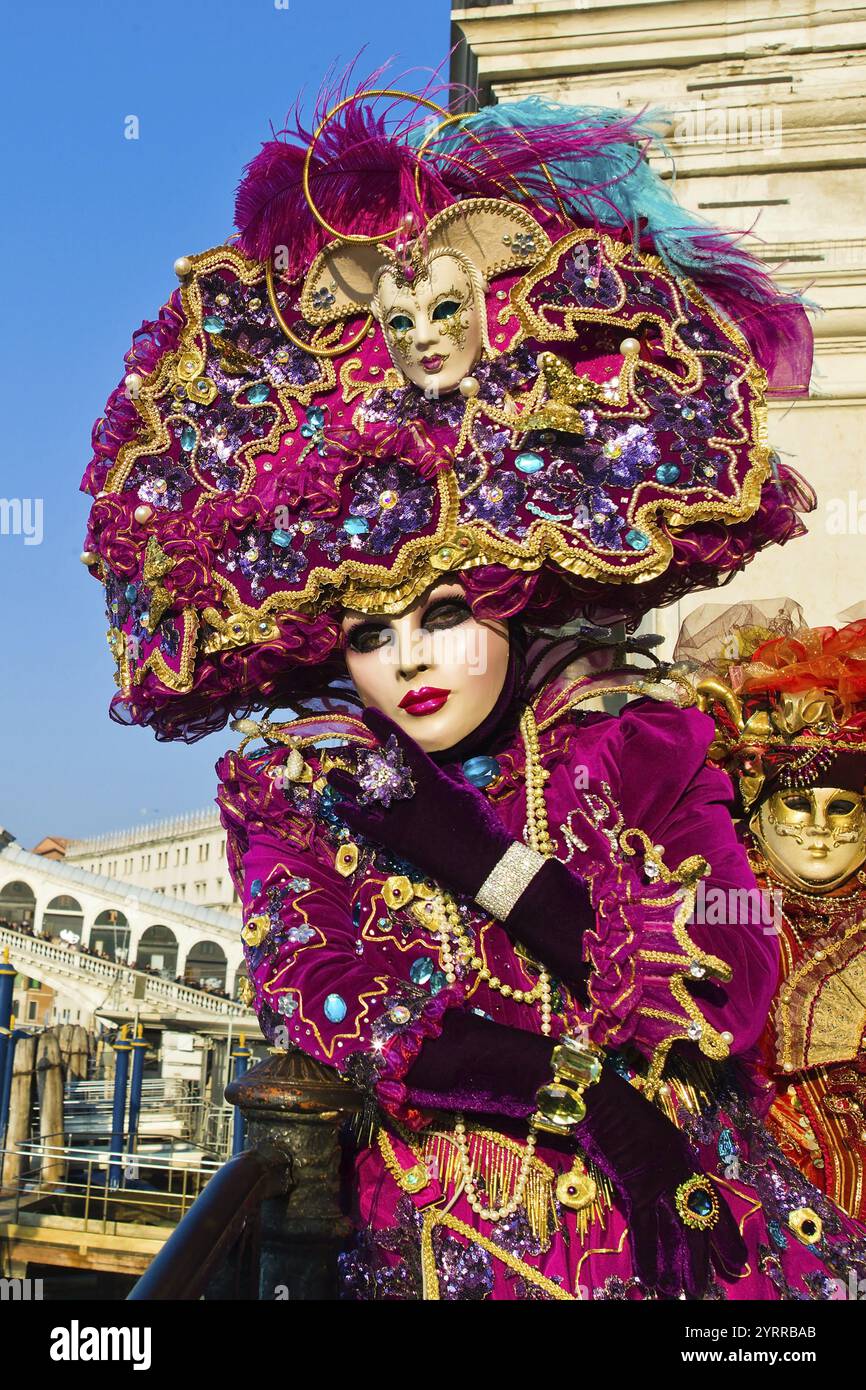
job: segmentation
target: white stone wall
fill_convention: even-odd
[[[225,859],[226,836],[215,811],[209,810],[71,843],[64,859],[93,873],[104,874],[125,883],[149,889],[196,905],[240,911]]]
[[[774,267],[782,284],[803,291],[824,310],[813,318],[816,353],[810,400],[771,408],[770,439],[782,458],[805,475],[817,493],[818,509],[807,519],[808,536],[760,556],[725,588],[695,595],[648,619],[647,625],[673,639],[685,614],[701,603],[790,596],[801,603],[811,623],[837,623],[842,612],[866,600],[866,469],[862,449],[866,405],[866,4],[777,0],[769,7],[756,0],[634,0],[630,3],[535,0],[506,6],[454,8],[453,16],[477,63],[477,78],[500,102],[537,93],[569,103],[639,108],[666,106],[670,115],[658,123],[676,163],[676,196],[684,206],[729,229],[754,229],[757,237],[746,244]]]

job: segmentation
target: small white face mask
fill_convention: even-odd
[[[410,284],[392,270],[384,270],[379,279],[374,309],[382,327],[394,363],[407,379],[431,395],[445,394],[457,388],[463,378],[470,374],[482,355],[484,344],[482,326],[483,301],[464,265],[455,257],[446,253],[434,256],[421,265]]]

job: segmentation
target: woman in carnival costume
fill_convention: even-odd
[[[652,129],[640,116],[531,101],[453,117],[423,93],[401,119],[376,104],[406,93],[342,89],[320,108],[312,136],[299,126],[266,143],[237,194],[237,240],[178,260],[179,290],[135,338],[126,373],[94,431],[95,454],[83,485],[94,497],[84,561],[105,585],[119,685],[114,717],[190,740],[238,715],[248,741],[221,761],[219,799],[243,913],[250,993],[267,1039],[306,1051],[367,1092],[374,1130],[354,1156],[358,1241],[342,1262],[345,1293],[362,1298],[827,1298],[866,1258],[860,1231],[777,1153],[748,1107],[748,1057],[766,1014],[778,970],[775,938],[689,923],[698,882],[749,887],[755,881],[728,819],[729,780],[704,764],[712,727],[685,683],[638,676],[564,682],[563,663],[587,646],[588,625],[624,620],[737,570],[762,546],[798,535],[809,492],[773,458],[766,436],[766,392],[807,389],[811,350],[806,316],[731,239],[681,210],[645,162]],[[641,697],[616,718],[586,710],[587,697],[612,686]]]
[[[711,615],[709,604],[688,619],[678,645],[678,655],[700,662],[708,672],[698,683],[699,702],[716,719],[717,733],[709,755],[735,779],[743,814],[743,840],[760,884],[774,905],[782,952],[779,986],[762,1044],[774,1101],[766,1121],[784,1152],[841,1207],[863,1221],[866,1216],[866,802],[866,623],[861,619],[840,628],[807,626],[797,605],[788,599],[771,613],[766,605],[745,604]]]

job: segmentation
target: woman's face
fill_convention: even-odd
[[[853,791],[830,787],[814,787],[801,789],[777,791],[764,802],[752,822],[752,829],[771,867],[783,881],[817,892],[829,891],[845,882],[866,860],[866,817],[863,797]]]
[[[378,616],[347,610],[343,619],[348,671],[364,706],[376,706],[399,725],[428,753],[451,747],[473,731],[492,710],[503,688],[508,663],[509,643],[507,623],[474,619],[460,582],[445,582],[435,585],[413,608],[398,616]]]
[[[434,256],[410,288],[387,270],[381,275],[377,291],[378,313],[394,362],[410,381],[434,395],[444,394],[455,389],[463,378],[469,375],[481,356],[483,348],[480,314],[472,284],[465,268],[451,255]]]

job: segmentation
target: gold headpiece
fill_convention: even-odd
[[[536,265],[550,248],[550,240],[533,216],[519,205],[492,198],[465,199],[438,212],[415,237],[410,237],[410,225],[404,226],[402,236],[392,248],[380,242],[360,244],[341,238],[331,243],[317,255],[306,277],[300,300],[301,313],[307,321],[318,327],[369,311],[380,275],[390,269],[409,281],[421,274],[424,263],[436,254],[453,253],[473,264],[484,277]]]

